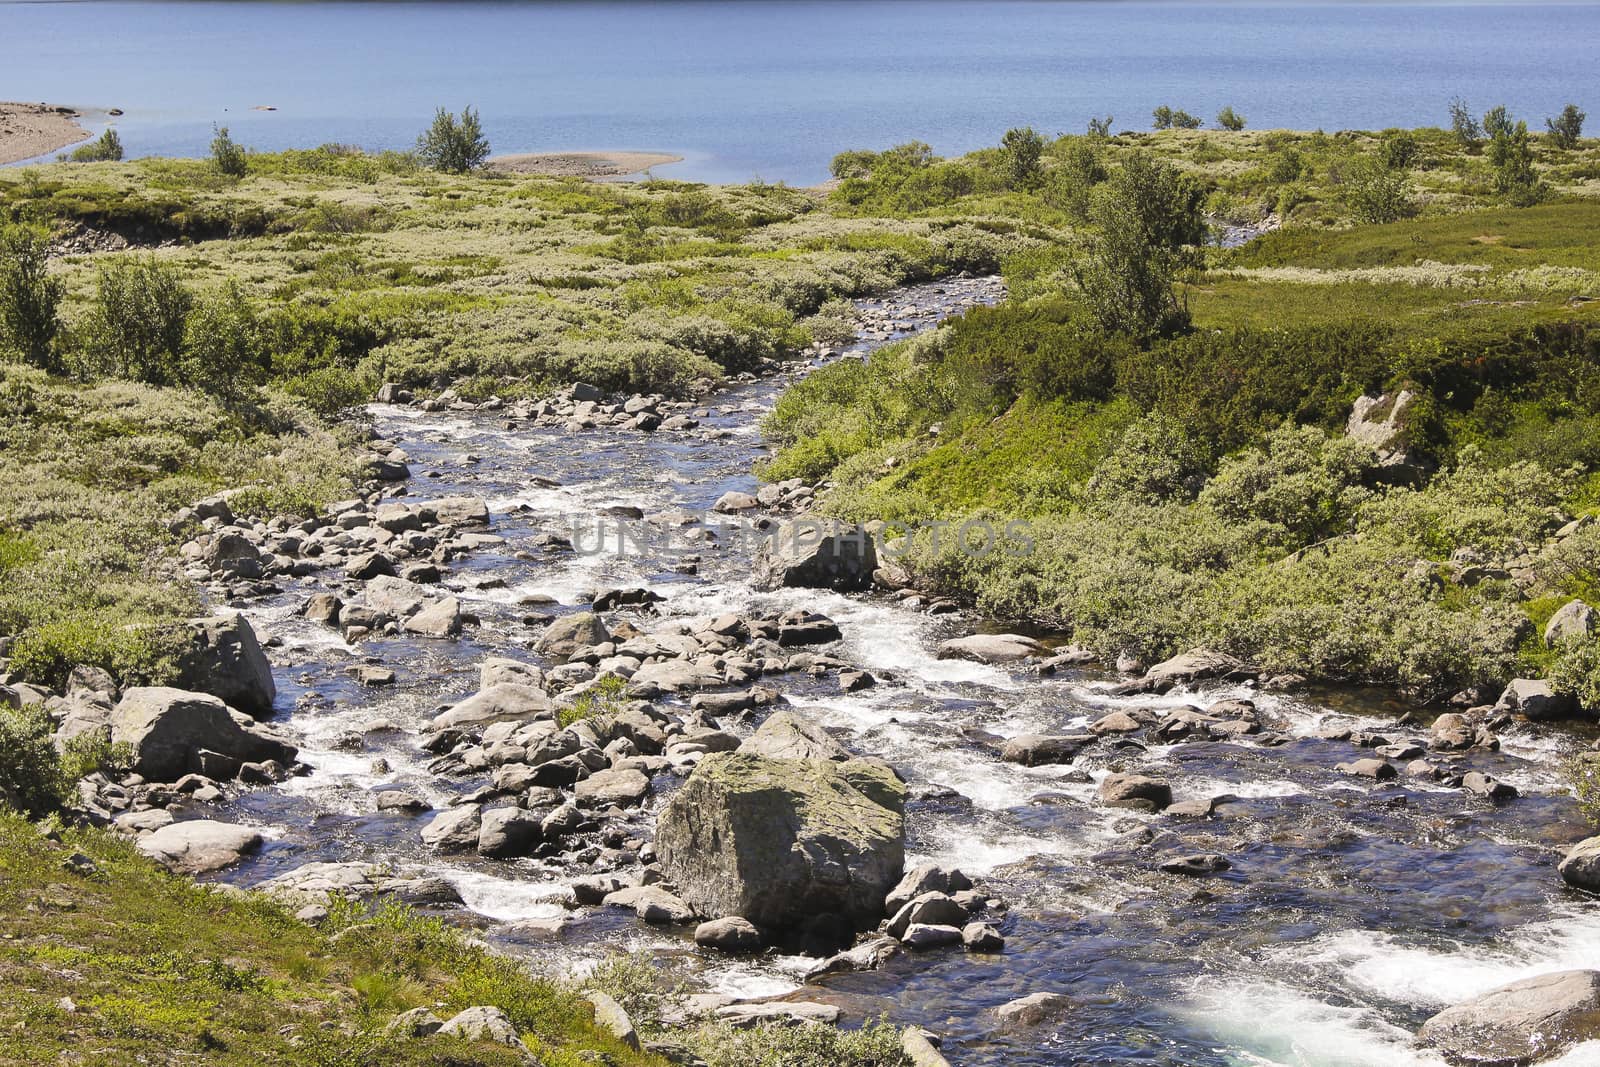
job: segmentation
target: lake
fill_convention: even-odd
[[[1502,101],[1537,127],[1571,98],[1596,109],[1593,43],[1600,38],[1600,6],[1538,4],[1232,4],[888,0],[468,3],[0,3],[0,97],[124,110],[118,128],[131,154],[204,154],[215,122],[255,148],[308,147],[331,140],[378,148],[408,148],[437,105],[477,105],[496,152],[584,149],[669,149],[687,158],[659,174],[706,180],[816,182],[836,151],[922,139],[947,155],[994,143],[1009,126],[1030,124],[1048,133],[1082,131],[1090,115],[1114,114],[1117,129],[1148,129],[1151,108],[1164,102],[1208,118],[1230,104],[1255,127],[1364,128],[1441,123],[1450,97],[1464,95],[1478,111]]]

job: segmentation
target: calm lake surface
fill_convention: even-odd
[[[1600,40],[1600,6],[1575,4],[1245,4],[875,0],[451,3],[0,3],[0,97],[125,110],[117,124],[130,154],[203,154],[216,122],[250,146],[268,150],[338,141],[374,148],[408,148],[437,105],[477,105],[496,152],[589,149],[670,150],[687,158],[659,175],[706,180],[816,182],[836,151],[923,139],[946,155],[990,144],[1009,126],[1030,124],[1048,133],[1082,131],[1089,115],[1113,113],[1118,129],[1148,129],[1150,109],[1165,102],[1208,118],[1231,104],[1256,128],[1367,128],[1441,123],[1450,97],[1462,94],[1478,110],[1502,102],[1536,126],[1570,99],[1596,110],[1595,42]]]

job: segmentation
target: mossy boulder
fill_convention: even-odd
[[[658,822],[656,848],[666,874],[697,912],[708,917],[740,916],[764,928],[794,930],[822,916],[842,916],[860,930],[871,928],[882,916],[884,898],[903,876],[905,784],[883,763],[858,759],[850,761],[775,759],[746,751],[708,755],[665,807]]]

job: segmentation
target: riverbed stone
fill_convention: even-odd
[[[890,891],[885,900],[885,911],[893,916],[913,900],[927,893],[952,894],[972,889],[972,882],[963,872],[933,864],[920,864],[905,873],[900,882]]]
[[[753,735],[738,745],[739,752],[777,759],[846,761],[851,754],[819,725],[803,718],[790,710],[781,710],[772,714]]]
[[[271,667],[249,622],[241,614],[190,620],[191,641],[179,658],[177,687],[211,694],[237,710],[258,719],[272,716],[276,692]]]
[[[1009,1002],[995,1009],[996,1015],[1006,1022],[1024,1026],[1035,1026],[1064,1011],[1072,1005],[1071,998],[1063,994],[1048,992],[1038,992]]]
[[[527,855],[541,840],[541,820],[538,814],[515,807],[486,808],[481,814],[476,848],[480,855],[493,858],[505,858]]]
[[[1100,802],[1107,806],[1132,808],[1137,810],[1158,811],[1167,807],[1172,803],[1173,797],[1170,785],[1163,780],[1136,774],[1119,773],[1107,775],[1096,790]]]
[[[905,786],[891,770],[871,761],[789,760],[738,752],[707,755],[659,815],[655,846],[664,872],[696,909],[711,918],[737,914],[761,926],[785,931],[821,914],[842,914],[859,929],[871,928],[881,917],[884,898],[903,875]]]
[[[1006,740],[1000,751],[1001,758],[1006,762],[1030,767],[1071,763],[1080,751],[1096,740],[1093,734],[1073,735],[1053,735],[1025,734]]]
[[[968,951],[978,953],[993,953],[1002,951],[1005,945],[1005,940],[998,928],[988,922],[974,921],[965,925],[962,929],[962,941]]]
[[[939,659],[961,659],[987,664],[1003,664],[1043,655],[1045,650],[1039,642],[1026,636],[1014,634],[974,634],[968,636],[944,640],[938,647],[937,654]]]
[[[619,807],[633,807],[643,802],[650,789],[650,780],[645,774],[635,769],[622,768],[597,771],[575,785],[574,789],[578,804],[593,807],[604,807],[612,805]]]
[[[623,888],[607,895],[602,902],[605,906],[631,908],[641,920],[654,925],[669,925],[690,923],[696,918],[696,910],[682,898],[656,885]]]
[[[715,1015],[717,1020],[736,1029],[750,1029],[765,1023],[788,1025],[817,1025],[832,1026],[838,1022],[841,1012],[837,1006],[823,1003],[796,1001],[771,1001],[767,1002],[734,1004],[717,1009]]]
[[[1507,686],[1494,707],[1495,713],[1508,712],[1522,715],[1531,721],[1555,721],[1573,718],[1579,713],[1577,703],[1570,695],[1556,693],[1548,681],[1536,679],[1514,679]]]
[[[1439,1051],[1450,1064],[1497,1067],[1533,1064],[1561,1055],[1581,1042],[1600,1039],[1600,970],[1568,970],[1544,974],[1514,982],[1447,1009],[1433,1016],[1417,1031],[1420,1044]]]
[[[460,601],[455,597],[447,597],[440,600],[430,602],[421,609],[401,622],[401,630],[420,636],[440,638],[455,636],[461,632],[463,621],[460,608]]]
[[[435,850],[442,852],[455,852],[472,850],[477,847],[482,821],[481,811],[476,806],[468,804],[440,812],[421,832],[422,843]]]
[[[139,839],[137,848],[173,871],[188,874],[200,874],[220,870],[240,862],[244,857],[260,848],[263,838],[259,831],[249,827],[209,820],[193,820],[170,823]]]
[[[451,496],[434,501],[427,506],[436,517],[438,523],[453,527],[488,525],[490,520],[489,508],[484,500],[466,496]]]
[[[593,647],[611,640],[611,634],[596,613],[586,611],[576,613],[556,619],[549,624],[534,646],[536,652],[564,662],[580,649]]]
[[[859,590],[871,587],[873,573],[877,568],[876,546],[873,537],[862,527],[803,520],[779,524],[772,537],[763,539],[757,550],[754,566],[754,585],[761,590],[787,587],[830,588],[840,590]]]
[[[729,953],[747,953],[760,951],[762,944],[761,933],[756,926],[740,916],[727,916],[702,923],[695,929],[694,938],[697,945]]]
[[[905,946],[913,951],[925,951],[962,943],[963,939],[962,928],[948,925],[911,924],[900,939]]]
[[[547,718],[552,714],[551,698],[541,689],[512,682],[504,682],[488,686],[436,716],[429,723],[429,728],[435,731],[447,729],[480,727],[502,722],[517,723]]]
[[[133,770],[152,781],[172,781],[191,771],[199,771],[203,753],[215,753],[234,762],[234,774],[244,762],[276,760],[288,765],[294,761],[297,751],[212,695],[165,687],[137,687],[127,690],[111,714],[111,741],[130,746]]]
[[[1240,660],[1227,654],[1205,649],[1194,649],[1171,658],[1148,669],[1142,678],[1130,687],[1130,691],[1164,693],[1176,687],[1207,679],[1231,679],[1247,677],[1250,672]]]
[[[1576,888],[1600,895],[1600,836],[1594,836],[1581,841],[1570,849],[1558,866],[1558,871],[1565,882]]]
[[[1366,758],[1337,764],[1334,770],[1347,775],[1371,779],[1377,781],[1386,781],[1398,777],[1398,770],[1386,760],[1381,758]]]

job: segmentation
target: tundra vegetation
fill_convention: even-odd
[[[63,163],[0,173],[0,626],[9,672],[57,685],[74,665],[102,666],[125,685],[171,678],[178,622],[201,608],[175,561],[178,508],[225,489],[238,515],[305,514],[353,490],[362,405],[386,381],[426,394],[516,398],[571,383],[682,396],[850,334],[850,298],[961,272],[1002,272],[1010,299],[860,361],[828,365],[787,392],[765,427],[776,448],[763,474],[829,482],[824,508],[862,520],[1028,519],[1030,544],[975,557],[921,534],[900,561],[915,578],[997,614],[1055,626],[1108,657],[1152,658],[1205,643],[1274,670],[1403,686],[1422,697],[1534,672],[1593,707],[1600,702],[1600,655],[1592,636],[1546,646],[1543,624],[1572,599],[1600,604],[1600,444],[1600,143],[1583,139],[1576,107],[1538,134],[1502,110],[1480,118],[1460,103],[1447,129],[1365,132],[1203,131],[1188,113],[1159,108],[1156,133],[1112,133],[1110,117],[1056,140],[1019,128],[996,147],[945,160],[920,143],[839,155],[827,190],[654,181],[621,185],[502,174],[483,166],[475,113],[462,156],[321,149],[248,154],[219,129],[212,159]],[[58,845],[9,815],[0,826],[7,930],[0,965],[21,993],[0,1006],[0,1027],[40,1063],[83,1040],[122,1058],[181,1048],[214,1062],[460,1062],[431,1041],[388,1047],[376,1023],[413,1004],[500,1004],[550,1064],[651,1062],[595,1034],[570,988],[523,973],[401,909],[310,930],[260,901],[238,901],[172,881],[109,837],[68,831]],[[112,751],[54,751],[28,711],[0,711],[0,788],[34,814],[58,805],[81,768],[115,764]],[[702,1034],[697,1052],[710,1063],[900,1063],[890,1032],[851,1035]],[[1387,437],[1346,433],[1361,397]],[[1267,232],[1236,248],[1211,240],[1220,224]],[[68,848],[93,857],[98,876],[62,874]],[[67,994],[97,1009],[80,1017],[61,1005]],[[573,716],[605,713],[603,694]]]

